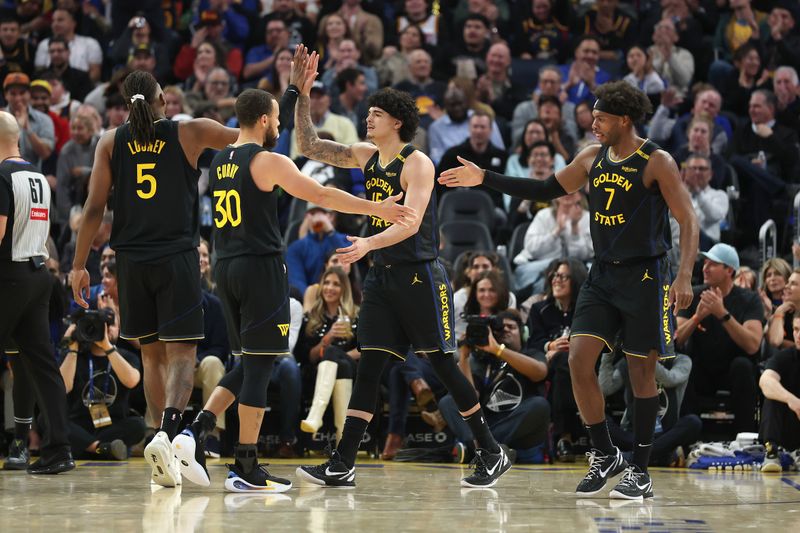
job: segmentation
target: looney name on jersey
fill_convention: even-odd
[[[151,153],[160,154],[166,144],[166,142],[157,138],[154,142],[146,145],[140,144],[136,140],[126,143],[132,155],[142,152],[147,152]]]

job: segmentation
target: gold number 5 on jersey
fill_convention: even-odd
[[[151,198],[155,195],[157,187],[156,178],[150,174],[144,174],[144,170],[151,170],[155,169],[156,165],[155,163],[141,163],[137,165],[137,184],[142,184],[146,183],[149,184],[149,190],[145,191],[144,189],[137,189],[137,195],[141,198],[146,200]]]
[[[221,216],[218,220],[215,215],[214,221],[217,228],[221,228],[229,223],[234,227],[238,226],[241,222],[241,209],[240,196],[236,190],[230,190],[226,191],[216,191],[212,194],[216,199],[215,212]]]

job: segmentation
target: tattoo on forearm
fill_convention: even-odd
[[[298,149],[304,156],[336,166],[348,168],[357,166],[357,162],[354,157],[350,146],[326,140],[319,139],[311,120],[309,105],[309,96],[300,95],[297,101],[295,123],[295,127]]]

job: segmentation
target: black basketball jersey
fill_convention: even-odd
[[[199,224],[198,179],[201,172],[191,166],[179,141],[177,122],[162,119],[155,122],[156,140],[150,145],[144,146],[134,141],[127,123],[117,128],[111,160],[111,167],[114,190],[112,203],[114,215],[110,245],[117,252],[124,252],[137,261],[151,261],[195,248],[199,245]]]
[[[645,141],[635,152],[623,160],[615,161],[608,155],[608,146],[603,146],[598,153],[589,172],[589,201],[591,233],[597,260],[608,262],[621,262],[663,255],[672,246],[667,206],[656,181],[648,190],[643,183],[644,171],[651,154],[660,147],[649,140]]]
[[[251,160],[260,152],[265,151],[261,146],[251,143],[235,147],[230,145],[216,154],[209,168],[209,185],[212,196],[214,227],[214,241],[217,258],[221,259],[245,255],[262,255],[281,253],[282,244],[277,211],[277,190],[266,192],[259,189],[253,179],[250,169]]]
[[[416,234],[394,245],[373,252],[373,262],[382,265],[415,262],[435,259],[438,255],[438,239],[435,209],[435,186],[423,215],[419,230]],[[411,145],[406,145],[396,157],[384,168],[380,164],[378,151],[369,159],[364,169],[366,194],[368,200],[379,202],[402,191],[400,176],[406,159],[416,149]],[[380,233],[392,224],[372,215],[368,221],[367,235],[371,236]]]

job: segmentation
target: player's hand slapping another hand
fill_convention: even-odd
[[[417,221],[417,211],[411,207],[397,203],[403,198],[403,191],[398,194],[389,197],[375,205],[375,211],[373,215],[393,224],[398,224],[404,227],[410,227]]]
[[[471,187],[479,185],[483,183],[484,175],[484,171],[472,162],[457,155],[457,159],[463,166],[445,170],[438,179],[439,184],[449,187]]]
[[[365,238],[352,236],[347,236],[348,241],[352,243],[348,248],[340,248],[335,251],[339,254],[339,261],[343,264],[351,264],[357,262],[369,252],[372,248],[369,238]]]

